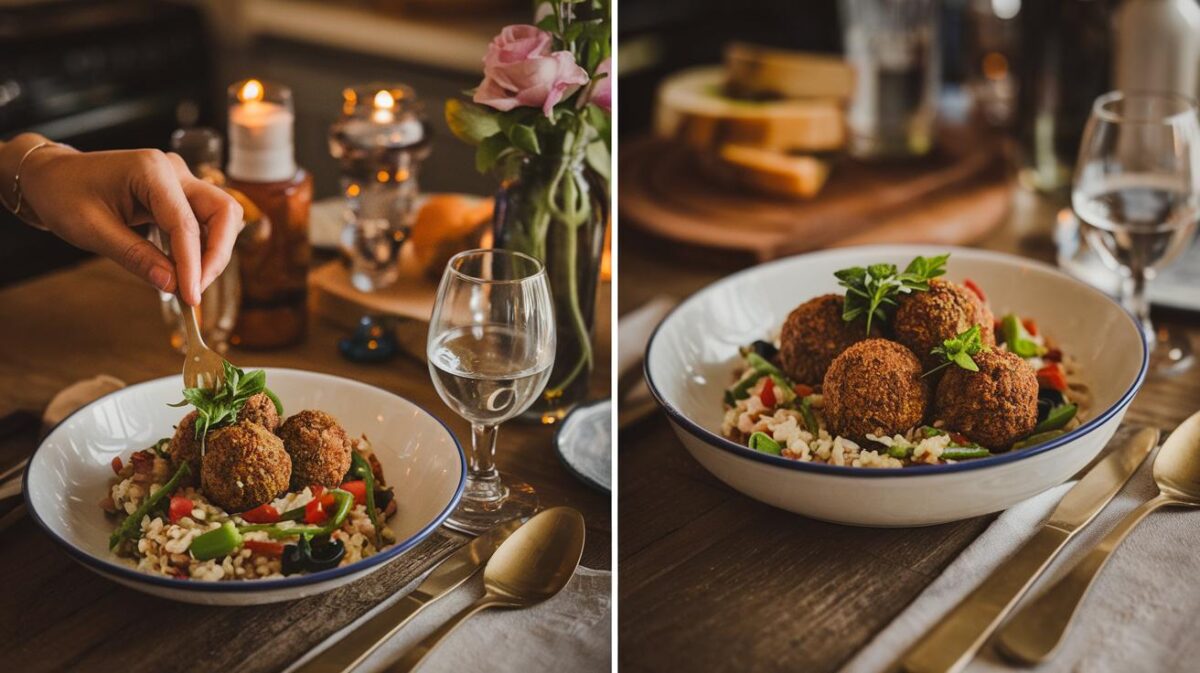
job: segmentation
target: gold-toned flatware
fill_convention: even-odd
[[[1145,516],[1164,506],[1200,507],[1200,411],[1179,425],[1163,444],[1153,463],[1153,476],[1160,493],[1132,511],[1065,575],[1044,593],[1020,610],[1000,631],[998,645],[1004,654],[1022,663],[1033,664],[1049,659],[1059,647],[1093,582],[1120,543]]]
[[[499,525],[479,536],[444,559],[417,588],[393,605],[373,617],[297,669],[293,673],[345,673],[355,668],[383,643],[397,632],[426,607],[452,591],[476,573],[492,556],[496,550],[522,523],[515,519]]]
[[[1140,430],[1098,463],[1065,495],[1049,518],[1035,534],[1007,560],[997,568],[894,664],[890,670],[914,673],[949,673],[961,670],[974,656],[1004,617],[1072,537],[1083,528],[1106,506],[1142,463],[1158,441],[1159,430],[1150,428]]]
[[[183,371],[184,387],[191,388],[201,387],[211,389],[221,386],[224,382],[224,358],[206,345],[201,335],[196,307],[187,305],[182,300],[176,299],[181,309],[180,317],[187,335],[187,348]]]
[[[468,618],[482,610],[495,607],[508,608],[528,608],[552,597],[564,588],[578,566],[584,544],[585,530],[583,516],[577,511],[567,507],[555,507],[537,514],[508,538],[496,551],[484,568],[485,595],[462,610],[411,649],[388,670],[397,672],[414,670],[442,639]]]

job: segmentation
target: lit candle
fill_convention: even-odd
[[[265,99],[265,89],[262,83],[254,78],[243,83],[237,91],[236,101],[230,105],[229,116],[230,164],[227,172],[235,178],[254,182],[272,182],[291,179],[296,171],[293,148],[294,115],[287,106]]]
[[[386,90],[379,90],[374,97],[374,110],[372,114],[372,120],[378,124],[390,124],[394,122],[395,118],[393,110],[395,104],[395,100],[392,94]]]

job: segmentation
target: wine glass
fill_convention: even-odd
[[[464,532],[479,533],[505,520],[532,515],[537,509],[537,498],[532,488],[505,475],[503,480],[494,463],[498,425],[530,408],[547,383],[554,360],[556,337],[552,299],[544,267],[538,260],[525,254],[499,249],[465,251],[454,256],[448,263],[440,283],[427,340],[427,357],[432,380],[443,401],[472,425],[472,442],[468,454],[469,472],[462,500],[445,525]]]
[[[1151,369],[1158,373],[1176,373],[1190,366],[1193,360],[1189,340],[1164,328],[1153,328],[1146,288],[1160,268],[1174,260],[1193,238],[1198,215],[1200,168],[1200,125],[1194,100],[1178,94],[1113,91],[1096,99],[1083,135],[1073,182],[1072,205],[1081,222],[1084,238],[1107,265],[1122,275],[1122,302],[1138,319],[1151,352]]]

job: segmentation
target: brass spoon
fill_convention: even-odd
[[[417,644],[389,669],[394,672],[413,671],[442,639],[468,618],[482,610],[494,607],[513,608],[531,607],[554,596],[567,584],[579,563],[583,548],[585,534],[584,519],[578,511],[565,507],[555,507],[539,513],[518,529],[499,546],[484,568],[485,595],[461,611]]]
[[[215,389],[224,384],[224,358],[206,345],[201,337],[196,307],[185,304],[182,300],[177,298],[176,300],[180,308],[180,318],[187,335],[187,346],[183,371],[184,387]]]
[[[1179,425],[1159,450],[1153,466],[1153,477],[1161,493],[1131,512],[1064,576],[1039,597],[1022,609],[1001,629],[998,645],[1002,652],[1018,661],[1028,664],[1039,663],[1051,657],[1060,645],[1090,587],[1112,553],[1128,534],[1146,515],[1163,506],[1200,507],[1200,411]]]

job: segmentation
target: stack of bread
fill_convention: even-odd
[[[831,156],[845,145],[844,107],[853,90],[853,71],[847,63],[836,57],[778,50],[736,43],[726,49],[724,65],[688,69],[665,80],[658,92],[655,124],[658,135],[681,142],[698,153],[703,167],[715,176],[768,194],[809,199],[820,191],[829,173]]]

